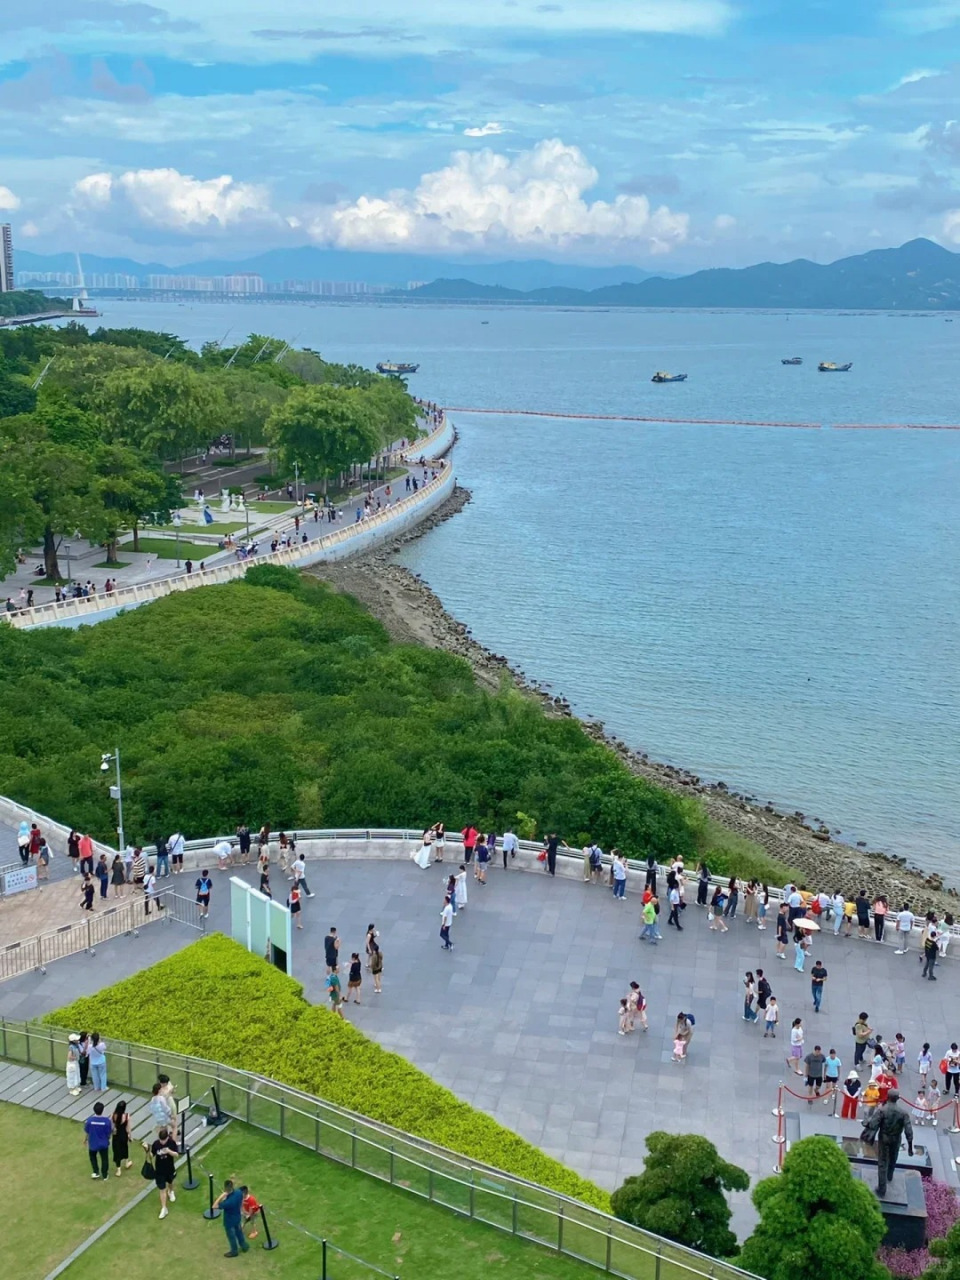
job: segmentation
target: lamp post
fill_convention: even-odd
[[[121,761],[119,747],[116,747],[113,753],[106,752],[101,754],[101,772],[108,773],[112,762],[115,766],[116,783],[110,786],[110,797],[116,800],[118,811],[118,824],[117,828],[118,840],[118,852],[122,855],[125,845],[122,804]]]
[[[179,545],[180,529],[182,521],[182,517],[179,512],[175,512],[172,517],[172,521],[175,527],[176,533],[176,566],[179,570],[181,566],[180,559],[180,549]]]
[[[295,503],[299,505],[299,464],[295,459],[294,463],[295,475]]]

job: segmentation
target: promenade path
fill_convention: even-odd
[[[774,935],[736,918],[725,935],[708,931],[705,911],[688,906],[683,934],[668,930],[657,948],[638,942],[639,896],[616,902],[608,888],[494,866],[485,889],[469,880],[469,906],[454,920],[452,953],[441,952],[438,931],[445,865],[420,871],[411,861],[308,861],[308,881],[316,897],[305,902],[305,929],[294,934],[294,972],[311,1001],[323,1001],[323,937],[331,923],[341,932],[344,959],[362,947],[366,924],[376,921],[385,955],[383,995],[375,996],[367,976],[360,1006],[349,1005],[347,1018],[381,1044],[406,1056],[441,1083],[582,1173],[611,1188],[640,1168],[646,1134],[655,1129],[703,1133],[755,1180],[773,1171],[777,1082],[801,1083],[784,1066],[790,1021],[803,1016],[808,1046],[836,1047],[848,1071],[853,1059],[852,1022],[862,1008],[886,1040],[903,1030],[908,1048],[903,1097],[916,1097],[916,1056],[924,1039],[931,1041],[935,1062],[960,1031],[954,962],[943,963],[938,984],[920,982],[917,953],[900,956],[873,943],[824,936],[813,949],[830,971],[821,1015],[813,1015],[808,975],[795,974],[791,960],[775,960]],[[35,1017],[149,965],[198,936],[183,925],[169,924],[99,946],[96,956],[78,955],[0,985],[0,1016]],[[742,1020],[742,972],[760,966],[768,972],[782,1009],[779,1037],[775,1042]],[[620,1038],[616,1029],[616,1008],[631,979],[639,982],[649,1002],[650,1031]],[[925,1130],[938,1176],[957,1182],[951,1162],[960,1145],[944,1118],[936,1132]],[[680,1009],[696,1014],[695,1033],[686,1065],[671,1062],[673,1023]],[[858,1126],[831,1118],[832,1106],[792,1104],[828,1132],[858,1133]],[[227,925],[227,874],[216,874],[210,925],[222,929]],[[736,1196],[734,1225],[742,1235],[754,1220],[748,1196]],[[192,893],[195,872],[174,883],[179,893]],[[233,869],[253,881],[254,867]]]

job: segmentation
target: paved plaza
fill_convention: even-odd
[[[360,1006],[346,1009],[350,1020],[381,1044],[402,1054],[456,1094],[609,1189],[640,1168],[645,1135],[653,1129],[702,1132],[755,1179],[771,1172],[776,1158],[774,1108],[779,1080],[802,1083],[784,1072],[791,1020],[803,1016],[807,1049],[836,1047],[847,1071],[853,1062],[852,1022],[862,1008],[885,1040],[902,1030],[909,1046],[902,1094],[912,1102],[917,1090],[916,1057],[923,1039],[930,1040],[935,1063],[960,1031],[954,959],[940,965],[938,983],[920,982],[917,952],[902,957],[872,942],[818,937],[803,976],[775,955],[774,934],[736,919],[726,935],[709,931],[705,910],[689,905],[682,935],[669,928],[657,948],[638,941],[639,895],[616,902],[608,888],[493,866],[486,888],[469,879],[469,906],[454,920],[452,953],[442,952],[438,932],[443,883],[451,862],[421,870],[409,861],[309,861],[308,881],[316,896],[305,903],[305,929],[294,934],[294,966],[310,1000],[323,1001],[323,937],[331,923],[339,927],[343,959],[362,947],[367,922],[376,921],[384,953],[384,992],[376,997],[366,976]],[[34,1017],[148,965],[198,936],[179,924],[105,944],[94,957],[79,955],[0,985],[0,1015],[16,1018]],[[781,1007],[779,1038],[774,1042],[742,1019],[742,972],[765,968]],[[618,1037],[616,1008],[631,979],[639,981],[649,1004],[650,1032]],[[960,1149],[945,1112],[932,1144],[935,1172],[957,1182],[950,1160]],[[688,1062],[671,1062],[673,1024],[681,1008],[697,1018]],[[808,970],[819,955],[830,971],[821,1015],[813,1014]],[[227,873],[217,873],[210,925],[227,926]],[[789,1105],[816,1114],[827,1131],[842,1131],[829,1106]],[[735,1226],[742,1235],[754,1217],[746,1196],[736,1197]],[[194,872],[172,885],[192,897]]]

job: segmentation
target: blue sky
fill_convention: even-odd
[[[822,261],[926,234],[960,249],[960,0],[796,0],[488,0],[280,0],[3,0],[0,17],[0,213],[13,221],[19,244],[40,251],[70,249],[181,261],[207,253],[236,257],[268,247],[308,243],[350,249],[625,262],[672,270],[806,256]]]

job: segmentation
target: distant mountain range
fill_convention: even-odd
[[[960,309],[960,256],[927,239],[915,239],[897,248],[876,250],[822,265],[803,259],[784,264],[764,263],[741,269],[710,269],[671,279],[652,277],[637,283],[618,283],[588,290],[564,287],[548,287],[525,291],[499,286],[482,285],[466,278],[440,279],[412,291],[406,296],[431,300],[507,302],[511,301],[555,305],[620,307],[773,308],[915,310]]]
[[[215,276],[253,272],[274,286],[293,280],[324,280],[405,287],[409,282],[435,280],[439,274],[450,277],[468,276],[476,285],[507,288],[519,291],[556,287],[590,290],[613,284],[641,282],[651,277],[651,272],[631,266],[597,266],[557,263],[541,260],[465,263],[411,254],[352,253],[306,246],[294,249],[278,249],[240,260],[208,259],[171,266],[156,262],[142,263],[127,258],[82,254],[84,272],[103,274],[126,274],[145,280],[148,275],[184,275]],[[15,271],[76,273],[76,257],[74,253],[40,254],[17,248],[15,252]]]

